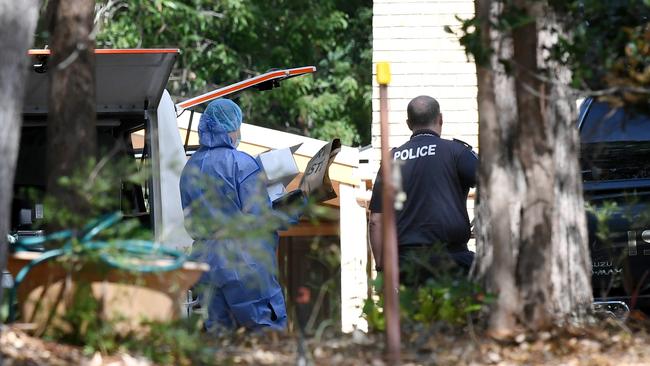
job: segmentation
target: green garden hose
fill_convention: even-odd
[[[14,285],[9,294],[9,313],[8,322],[15,321],[15,310],[14,303],[19,285],[23,282],[31,269],[50,260],[66,255],[75,254],[79,255],[97,253],[99,259],[110,267],[131,272],[146,273],[165,272],[181,268],[186,259],[186,255],[180,251],[168,248],[158,243],[145,240],[118,240],[110,242],[91,240],[103,230],[112,226],[121,220],[123,216],[121,212],[116,212],[101,217],[92,221],[79,232],[68,230],[59,231],[46,236],[39,237],[17,238],[10,236],[9,241],[10,247],[13,252],[30,251],[39,251],[46,242],[66,241],[61,247],[45,251],[37,258],[33,260],[21,269],[15,277]],[[173,258],[169,263],[144,265],[133,262],[134,258],[144,258],[148,261],[161,258]],[[119,260],[125,257],[129,260]],[[76,239],[76,245],[72,245]]]

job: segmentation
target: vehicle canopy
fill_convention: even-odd
[[[175,61],[179,53],[179,49],[96,49],[96,89],[97,111],[99,117],[105,114],[134,114],[142,116],[146,105],[148,110],[155,111],[158,107]],[[28,53],[34,58],[33,70],[29,73],[23,110],[26,115],[47,113],[49,86],[48,61],[51,54],[49,50],[32,50]]]
[[[174,103],[165,88],[175,61],[179,53],[179,49],[97,49],[95,62],[98,145],[100,154],[106,154],[116,146],[121,146],[117,156],[130,157],[133,164],[148,164],[152,175],[143,186],[122,184],[115,189],[115,198],[126,217],[136,217],[154,232],[156,239],[176,247],[185,247],[192,243],[182,227],[182,212],[177,182],[185,157],[177,127]],[[16,198],[12,210],[12,231],[21,231],[28,234],[39,227],[38,223],[47,207],[43,207],[42,196],[27,198],[19,193],[23,187],[43,192],[46,184],[46,168],[45,164],[49,83],[49,50],[33,50],[28,52],[33,60],[27,81],[23,112],[24,120],[15,183]],[[132,141],[136,133],[144,136],[144,148],[135,149]]]

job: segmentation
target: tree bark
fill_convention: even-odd
[[[0,216],[0,237],[3,243],[0,247],[0,268],[6,268],[6,260],[7,248],[5,239],[10,229],[11,209],[16,160],[18,155],[22,121],[23,98],[25,92],[29,58],[26,52],[31,46],[38,16],[38,1],[34,0],[15,1],[11,0],[0,0],[0,47],[4,59],[0,64],[0,106],[4,109],[0,113],[0,168],[0,212],[5,213]],[[0,303],[2,303],[2,291],[0,291]]]
[[[90,212],[89,202],[79,198],[74,189],[59,185],[60,177],[78,175],[91,159],[95,158],[97,142],[96,119],[94,37],[92,35],[95,0],[50,0],[48,12],[52,55],[50,62],[50,86],[48,110],[48,136],[47,157],[48,175],[47,190],[49,195],[56,198],[64,208],[83,217]]]
[[[578,157],[578,135],[574,126],[576,114],[575,101],[567,86],[570,75],[567,69],[546,59],[543,54],[545,45],[552,41],[552,35],[544,30],[551,25],[561,28],[551,10],[542,1],[518,0],[513,3],[487,0],[476,0],[476,14],[480,22],[482,45],[495,50],[488,65],[477,65],[478,89],[480,162],[477,216],[477,264],[474,273],[496,297],[489,320],[489,330],[496,337],[510,336],[522,325],[535,330],[542,329],[568,321],[581,320],[592,299],[589,269],[590,263]],[[537,20],[507,34],[490,26],[509,6],[516,6]],[[499,60],[506,60],[508,71]]]

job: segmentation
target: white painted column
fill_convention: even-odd
[[[366,210],[357,204],[356,197],[356,187],[340,183],[340,233],[341,255],[341,326],[343,332],[350,332],[356,329],[367,331],[368,327],[366,320],[362,318],[362,310],[367,293],[368,283],[366,271],[367,259],[367,231]]]

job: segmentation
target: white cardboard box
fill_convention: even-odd
[[[271,201],[273,201],[286,193],[286,186],[299,174],[299,170],[292,154],[301,146],[297,145],[292,147],[272,150],[259,154],[256,158],[263,171],[268,194]]]

